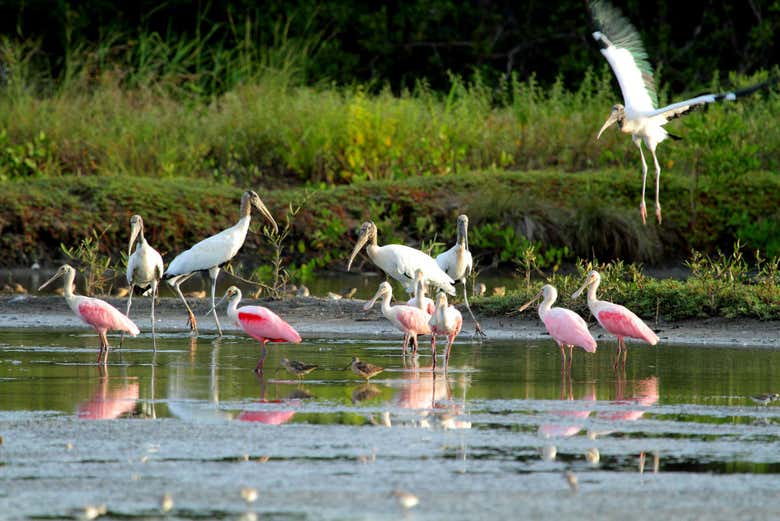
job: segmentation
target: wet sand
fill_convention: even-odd
[[[272,309],[295,327],[303,335],[333,338],[394,338],[399,334],[382,315],[378,303],[372,310],[363,311],[364,300],[345,299],[337,300],[314,297],[296,297],[284,300],[242,299],[242,305],[259,304]],[[699,345],[780,348],[780,321],[761,321],[753,319],[732,319],[719,318],[674,322],[647,323],[655,330],[662,342]],[[26,328],[39,329],[76,329],[86,327],[70,310],[62,297],[16,295],[0,297],[0,329]],[[543,325],[532,312],[523,317],[511,316],[477,316],[489,339],[504,340],[514,339],[529,340],[548,337]],[[158,331],[186,331],[186,313],[178,298],[163,298],[156,307],[157,322],[156,327]],[[208,299],[189,299],[190,304],[199,321],[199,333],[204,334],[217,333],[213,316],[204,316],[209,309]],[[130,316],[144,333],[149,330],[150,299],[135,297]],[[590,316],[591,330],[597,340],[609,342],[613,340]],[[231,331],[237,329],[227,322],[224,303],[218,310],[223,329]],[[475,326],[463,308],[464,317],[463,336],[473,332]],[[120,310],[126,309],[126,299],[105,298]]]

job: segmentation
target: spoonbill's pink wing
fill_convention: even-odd
[[[83,321],[99,330],[114,330],[126,332],[132,336],[139,334],[139,330],[132,320],[127,317],[114,307],[102,300],[91,298],[84,298],[78,305],[78,311]]]
[[[424,311],[416,307],[402,305],[398,305],[391,308],[392,311],[397,321],[406,332],[414,333],[423,335],[427,335],[432,332],[428,323],[430,319],[430,315]]]
[[[295,329],[272,311],[267,308],[260,306],[245,306],[238,309],[238,318],[241,325],[245,332],[252,337],[260,341],[300,343],[302,339]]]
[[[586,322],[577,314],[570,310],[563,308],[555,307],[546,312],[544,316],[544,323],[546,328],[550,334],[557,342],[569,345],[573,345],[581,347],[591,353],[595,353],[597,345],[595,340],[589,331]]]
[[[655,333],[638,317],[632,312],[623,306],[611,303],[604,303],[595,314],[598,321],[607,331],[616,336],[627,337],[644,340],[651,345],[657,344],[659,339]]]

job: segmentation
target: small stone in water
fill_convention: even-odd
[[[588,450],[585,455],[587,462],[594,465],[598,464],[600,460],[600,453],[598,449],[594,447],[589,449]]]
[[[165,493],[162,497],[160,503],[160,510],[164,513],[168,512],[173,509],[174,503],[171,493]]]
[[[557,455],[557,448],[553,445],[547,445],[542,448],[541,455],[542,459],[546,461],[551,461],[555,459]]]
[[[419,504],[419,500],[418,497],[411,493],[397,489],[392,494],[397,498],[398,502],[403,508],[408,509],[413,508]]]
[[[258,493],[256,489],[249,487],[245,487],[241,489],[241,497],[248,503],[252,503],[256,501],[258,497]]]
[[[570,487],[571,491],[576,493],[578,490],[578,479],[575,473],[571,471],[567,471],[564,476],[566,480]]]
[[[68,442],[65,447],[68,451],[72,450],[74,447],[72,443]]]

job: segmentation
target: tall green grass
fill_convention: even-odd
[[[206,35],[193,39],[143,34],[131,40],[113,39],[91,47],[73,47],[56,74],[39,60],[35,43],[2,40],[0,50],[5,75],[0,91],[0,127],[6,130],[6,146],[21,152],[22,169],[8,152],[0,152],[0,179],[36,175],[128,175],[158,177],[186,176],[238,184],[347,183],[363,180],[398,179],[421,175],[445,175],[483,168],[532,169],[555,167],[570,171],[617,166],[639,170],[638,152],[626,136],[610,131],[597,144],[594,137],[613,103],[621,99],[608,68],[586,74],[577,88],[569,91],[560,81],[549,87],[511,77],[493,86],[476,77],[467,81],[453,75],[448,92],[434,92],[421,80],[415,88],[397,94],[379,86],[335,86],[305,78],[306,61],[317,49],[316,39],[290,40],[284,26],[278,26],[273,47],[256,46],[252,26],[234,28],[241,44],[233,47],[203,46]],[[776,170],[780,158],[780,130],[775,123],[780,115],[780,98],[773,94],[711,108],[707,114],[695,114],[669,126],[686,140],[660,145],[659,152],[665,175],[716,176],[734,177],[756,169]],[[730,77],[728,85],[743,85],[767,75],[752,78]]]

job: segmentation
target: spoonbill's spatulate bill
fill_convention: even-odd
[[[188,311],[190,328],[197,333],[197,321],[181,291],[180,285],[198,271],[208,271],[211,283],[211,304],[219,334],[223,335],[214,303],[217,278],[221,267],[232,259],[238,252],[244,243],[251,219],[251,207],[254,206],[268,221],[277,232],[278,228],[273,217],[255,191],[247,191],[242,195],[240,210],[240,218],[235,225],[199,242],[186,251],[178,255],[169,265],[163,277],[176,291]]]
[[[518,310],[522,311],[543,296],[543,300],[538,309],[539,316],[550,335],[559,346],[562,357],[562,369],[570,369],[573,356],[573,347],[578,346],[590,353],[595,353],[597,346],[596,342],[588,329],[587,323],[576,313],[566,308],[552,307],[557,298],[557,290],[553,285],[545,284],[537,295]],[[568,366],[567,366],[565,347],[569,347],[569,355]]]
[[[254,371],[258,372],[262,371],[267,351],[266,346],[267,342],[276,342],[301,343],[301,337],[293,327],[268,308],[261,306],[243,306],[239,308],[238,305],[242,297],[241,291],[236,286],[230,286],[221,300],[229,299],[227,316],[235,326],[239,327],[250,336],[262,343],[262,354]]]
[[[436,335],[447,336],[447,343],[445,359],[445,371],[448,366],[449,359],[452,346],[456,337],[461,332],[463,320],[461,313],[455,307],[448,304],[446,295],[441,291],[437,296],[436,307],[430,319],[432,350],[434,354],[433,369],[436,365],[435,356],[435,345]]]
[[[451,295],[455,295],[454,280],[441,269],[433,258],[419,250],[403,245],[395,244],[378,246],[376,225],[370,221],[362,224],[357,242],[350,256],[347,267],[349,272],[354,259],[367,242],[366,251],[370,259],[383,271],[389,276],[401,282],[410,294],[414,293],[415,287],[415,274],[417,270],[422,271],[425,284],[431,284]]]
[[[97,363],[107,364],[109,345],[106,331],[113,330],[129,333],[132,337],[138,335],[140,331],[132,321],[113,306],[99,299],[73,294],[73,284],[76,274],[76,270],[67,264],[61,266],[52,278],[39,287],[39,291],[59,278],[64,276],[64,297],[71,310],[85,322],[94,328],[99,336],[100,348]]]
[[[162,258],[158,251],[149,245],[144,236],[144,229],[143,220],[140,215],[135,215],[130,219],[131,231],[128,248],[127,281],[130,286],[126,314],[129,318],[133,292],[135,286],[142,288],[150,286],[152,299],[151,308],[151,326],[153,337],[155,332],[155,301],[158,291],[158,285],[164,271]],[[135,251],[133,253],[133,246],[138,238]]]
[[[639,149],[642,162],[643,182],[640,209],[642,220],[646,222],[645,194],[647,166],[642,148],[643,141],[652,154],[656,173],[655,211],[658,222],[661,223],[661,208],[659,200],[659,183],[661,170],[656,154],[656,146],[668,137],[675,137],[663,128],[672,119],[682,116],[697,107],[723,100],[731,101],[771,85],[774,81],[765,82],[746,88],[729,92],[706,94],[659,108],[653,72],[637,30],[622,14],[607,1],[597,0],[590,4],[591,13],[598,30],[592,35],[602,47],[601,52],[609,63],[619,83],[624,103],[614,105],[608,118],[597,135],[598,140],[606,128],[616,123],[621,131],[631,135],[633,142]]]
[[[473,262],[472,255],[468,246],[468,217],[464,214],[458,216],[457,223],[457,238],[456,243],[453,247],[437,256],[436,261],[441,269],[454,280],[459,282],[463,285],[465,305],[471,317],[475,324],[475,332],[483,336],[486,336],[470,308],[467,296],[467,282],[473,268]]]
[[[601,275],[595,270],[589,272],[583,285],[571,296],[576,299],[587,288],[587,300],[590,311],[604,329],[616,337],[618,342],[616,359],[614,364],[616,369],[622,350],[623,354],[622,364],[625,368],[627,353],[624,337],[642,340],[651,345],[656,345],[659,340],[658,336],[635,314],[623,306],[609,302],[598,300],[596,293],[601,281]]]
[[[430,315],[416,306],[402,305],[391,306],[392,290],[390,283],[385,281],[380,284],[378,290],[372,299],[364,305],[364,310],[369,310],[379,298],[383,298],[381,307],[383,315],[399,330],[404,333],[403,354],[406,354],[407,341],[417,346],[417,335],[427,335],[431,333],[429,323]]]

